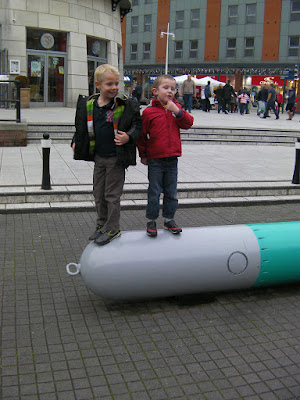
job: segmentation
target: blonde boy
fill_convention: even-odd
[[[97,214],[96,230],[89,238],[99,245],[105,245],[120,235],[120,200],[123,190],[125,178],[125,169],[130,165],[136,165],[136,140],[140,137],[142,124],[139,108],[137,103],[123,95],[118,94],[119,86],[119,72],[112,66],[107,63],[98,67],[95,72],[95,84],[101,93],[88,98],[80,96],[78,100],[75,121],[76,132],[73,139],[74,159],[94,160],[93,191]]]

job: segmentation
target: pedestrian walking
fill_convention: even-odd
[[[218,108],[218,112],[219,114],[222,108],[223,98],[223,91],[222,84],[220,84],[218,88],[215,91],[215,97],[217,101]]]
[[[235,94],[234,90],[230,83],[230,81],[229,79],[225,85],[224,84],[223,91],[223,109],[222,111],[226,114],[228,114],[228,112],[231,108],[231,101],[232,95],[236,95]]]
[[[244,89],[242,93],[239,96],[238,94],[238,98],[240,102],[240,114],[243,115],[245,111],[246,113],[247,107],[246,109],[247,104],[250,100],[250,99],[249,95],[248,95],[246,90]]]
[[[273,82],[272,83],[268,85],[268,92],[267,105],[264,114],[263,118],[267,118],[269,110],[271,109],[273,110],[277,120],[278,118],[279,120],[279,115],[277,111],[276,112],[275,101],[275,95],[276,95]]]
[[[294,88],[290,88],[288,93],[288,97],[286,109],[287,112],[289,117],[288,120],[292,120],[293,116],[294,109],[296,96],[295,95],[295,90]]]
[[[206,112],[210,112],[211,105],[210,101],[211,93],[210,81],[208,81],[208,82],[204,89],[205,99],[205,107],[204,111]]]
[[[190,113],[191,113],[192,107],[192,100],[194,96],[195,98],[196,93],[196,89],[195,82],[191,79],[191,75],[189,74],[188,73],[187,79],[183,82],[181,90],[184,102],[184,110],[189,112]]]

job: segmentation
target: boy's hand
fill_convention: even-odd
[[[115,138],[114,140],[116,145],[120,146],[126,144],[129,140],[129,135],[125,132],[121,131],[117,131],[119,132],[115,134]]]
[[[147,165],[147,158],[145,157],[143,158],[141,158],[141,163],[145,165]]]
[[[169,100],[167,103],[166,108],[168,110],[174,113],[175,113],[176,116],[179,112],[179,109],[173,101]]]

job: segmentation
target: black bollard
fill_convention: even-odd
[[[49,190],[51,189],[50,176],[50,155],[51,139],[48,138],[50,137],[48,133],[44,133],[43,135],[43,139],[41,140],[43,159],[43,167],[42,184],[41,188],[45,190]]]
[[[295,166],[294,173],[292,181],[293,184],[299,184],[300,182],[300,138],[297,138],[297,142],[295,143],[296,155],[295,162]]]

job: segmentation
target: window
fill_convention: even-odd
[[[150,59],[150,53],[151,47],[151,43],[144,43],[143,46],[143,59]]]
[[[192,9],[191,12],[191,28],[198,28],[200,24],[200,9]]]
[[[152,15],[150,14],[148,15],[144,15],[144,32],[150,32],[152,28]]]
[[[237,24],[238,16],[238,6],[236,5],[232,5],[228,7],[228,25],[230,25]]]
[[[183,42],[181,41],[176,41],[175,44],[175,58],[178,59],[182,59],[183,49]]]
[[[176,29],[179,29],[184,27],[184,11],[176,11],[176,15],[175,26]]]
[[[291,3],[291,7],[290,20],[293,21],[300,21],[300,1],[298,0],[292,0]]]
[[[291,36],[289,37],[289,41],[288,56],[291,57],[298,57],[299,55],[299,36]]]
[[[253,4],[246,4],[246,23],[256,23],[256,5],[255,3]]]
[[[132,0],[132,6],[137,6],[139,4],[139,0]]]
[[[253,57],[254,55],[254,38],[252,37],[248,37],[250,38],[245,38],[245,43],[244,56],[247,57]]]
[[[137,44],[131,44],[130,59],[132,60],[136,60],[137,58]]]
[[[231,58],[235,57],[236,53],[236,39],[234,38],[230,38],[228,39],[227,40],[227,48],[226,57]]]
[[[191,40],[190,43],[190,53],[189,57],[194,59],[197,58],[198,44],[198,40]]]
[[[138,16],[133,16],[131,19],[131,33],[139,32],[138,31]]]
[[[145,0],[145,4],[151,4],[152,2],[152,0]]]

